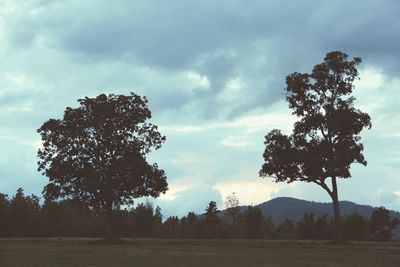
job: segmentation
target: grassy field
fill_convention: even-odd
[[[101,244],[94,239],[72,238],[59,239],[55,238],[48,239],[38,238],[28,239],[0,239],[0,266],[208,266],[308,266],[400,266],[400,243],[383,243],[363,242],[351,243],[344,245],[334,245],[321,241],[314,242],[310,241],[280,241],[258,240],[169,240],[147,239],[126,239],[124,244]]]

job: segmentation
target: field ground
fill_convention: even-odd
[[[0,242],[0,266],[208,266],[227,266],[231,267],[238,266],[327,266],[400,266],[400,243],[351,242],[345,245],[333,245],[323,241],[286,241],[264,240],[173,240],[151,239],[125,239],[123,244],[101,244],[94,239],[84,238],[2,238]]]

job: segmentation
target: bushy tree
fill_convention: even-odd
[[[365,218],[359,214],[355,213],[354,213],[344,217],[343,226],[343,231],[344,237],[348,240],[367,240],[368,238],[368,234],[369,230],[368,228],[369,224],[368,223],[368,219]]]
[[[318,239],[322,240],[323,239],[331,239],[333,234],[332,229],[332,224],[330,220],[328,220],[328,216],[329,215],[325,214],[316,219],[315,226],[315,238]]]
[[[305,213],[302,219],[297,223],[297,227],[298,237],[301,239],[316,239],[316,224],[313,213]]]
[[[150,237],[154,231],[153,226],[154,221],[153,212],[153,206],[149,203],[148,202],[144,204],[142,203],[137,206],[134,211],[134,228],[135,236],[140,237]]]
[[[279,225],[278,226],[274,233],[273,237],[276,239],[297,239],[298,235],[297,237],[296,225],[293,222],[293,221],[287,218],[286,218],[284,222]]]
[[[264,222],[264,217],[261,211],[258,207],[250,206],[248,206],[248,207],[244,214],[244,221],[246,232],[247,237],[250,238],[263,238]]]
[[[177,216],[172,216],[168,218],[167,219],[163,224],[162,227],[162,237],[165,238],[170,238],[177,239],[181,238],[180,220],[179,219]]]
[[[146,156],[151,150],[160,148],[165,139],[158,131],[156,126],[147,122],[151,117],[151,113],[147,106],[147,99],[133,93],[129,95],[102,94],[94,98],[86,97],[78,100],[79,108],[66,108],[63,119],[51,119],[44,123],[38,130],[41,136],[43,146],[38,152],[38,170],[49,178],[49,182],[43,191],[47,199],[71,199],[78,200],[90,209],[99,210],[105,210],[110,218],[113,210],[121,206],[133,204],[134,197],[151,196],[156,197],[167,190],[166,174],[155,164],[151,164],[147,162]]]
[[[393,233],[392,235],[392,231],[400,222],[400,221],[396,219],[392,219],[390,216],[389,210],[383,207],[374,210],[371,216],[370,221],[370,238],[371,240],[380,241],[388,241],[392,239]]]
[[[182,238],[192,239],[197,238],[203,238],[204,236],[204,225],[203,223],[197,216],[194,212],[189,212],[186,216],[182,218],[180,222],[181,226]]]
[[[365,128],[371,128],[370,116],[354,107],[355,98],[351,95],[354,88],[353,82],[357,79],[359,74],[357,68],[361,61],[360,57],[348,61],[348,56],[344,53],[336,51],[327,54],[321,64],[316,64],[311,73],[292,73],[286,77],[286,99],[294,113],[299,119],[294,126],[293,132],[290,136],[283,134],[280,130],[274,129],[265,136],[265,151],[263,155],[265,161],[259,173],[261,177],[273,178],[277,182],[285,182],[290,183],[296,181],[311,182],[321,187],[328,193],[332,200],[336,230],[336,238],[341,240],[340,221],[340,212],[337,183],[337,178],[350,178],[350,164],[355,163],[367,164],[362,152],[364,147],[360,142],[360,132]]]
[[[39,198],[38,196],[32,194],[31,196],[25,196],[23,188],[18,188],[16,193],[10,202],[9,211],[9,231],[12,236],[31,236],[37,234],[38,224],[38,218],[40,209]]]

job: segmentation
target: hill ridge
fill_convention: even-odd
[[[312,213],[317,217],[327,214],[331,218],[333,214],[332,202],[322,202],[300,199],[292,197],[276,197],[269,200],[253,206],[260,208],[264,216],[271,218],[275,224],[281,224],[287,217],[296,223],[301,220],[305,212]],[[344,216],[351,214],[355,212],[369,219],[374,209],[378,208],[370,205],[360,204],[347,200],[340,200],[341,215]],[[391,217],[400,219],[400,211],[390,210],[389,209]],[[239,207],[243,212],[249,205],[243,205]],[[227,209],[221,210],[221,216],[225,213]]]

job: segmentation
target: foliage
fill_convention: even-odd
[[[166,177],[163,170],[159,169],[157,164],[147,164],[146,155],[153,149],[159,149],[166,138],[158,132],[157,126],[147,122],[151,117],[151,113],[147,106],[147,99],[132,93],[128,96],[112,94],[108,95],[102,94],[94,98],[87,97],[78,100],[80,106],[76,108],[67,107],[62,120],[51,119],[44,123],[38,130],[42,138],[43,146],[38,152],[38,170],[49,178],[49,182],[43,191],[47,199],[63,199],[67,198],[78,200],[89,208],[99,210],[104,209],[110,213],[112,209],[125,205],[132,204],[135,197],[150,196],[156,197],[167,190]]]
[[[356,213],[352,214],[344,217],[343,226],[343,231],[344,237],[348,240],[367,240],[368,238],[368,219],[367,219],[360,215]]]
[[[206,236],[209,238],[215,238],[218,236],[219,232],[218,230],[220,221],[219,217],[217,215],[219,211],[218,212],[217,206],[215,201],[211,201],[206,209],[205,218],[205,226]]]
[[[274,238],[277,239],[297,239],[298,235],[296,229],[296,227],[292,220],[286,218],[284,222],[283,223],[279,225],[274,233]]]
[[[239,213],[242,219],[235,223],[220,215],[215,202],[211,201],[206,210],[209,214],[196,215],[193,211],[181,218],[173,215],[162,222],[163,215],[159,207],[153,208],[152,204],[148,202],[137,205],[134,209],[112,210],[112,223],[114,235],[120,237],[183,239],[219,239],[230,238],[241,239],[245,238],[258,239],[307,239],[320,240],[332,238],[332,222],[328,220],[327,214],[317,218],[311,213],[305,213],[302,219],[297,222],[287,219],[275,227],[272,218],[264,215],[258,207],[249,206]],[[103,237],[109,230],[109,220],[106,212],[102,210],[92,210],[78,202],[72,200],[52,201],[46,200],[42,205],[39,197],[32,195],[25,195],[22,189],[18,189],[15,195],[10,198],[4,194],[0,194],[0,237]],[[398,220],[390,218],[388,211],[382,207],[375,210],[369,219],[356,214],[345,216],[343,224],[343,231],[346,238],[350,240],[365,240],[386,241],[392,239],[394,226],[398,224]]]
[[[273,229],[273,224],[270,219],[266,219],[263,215],[261,210],[257,207],[252,206],[248,206],[248,207],[244,214],[244,223],[246,231],[246,237],[255,239],[256,238],[271,238]]]
[[[360,132],[365,128],[371,128],[370,116],[354,107],[354,98],[351,94],[354,88],[353,82],[359,77],[357,67],[361,62],[361,58],[354,58],[348,61],[348,56],[344,53],[336,51],[326,54],[323,63],[315,65],[311,73],[292,73],[286,77],[286,99],[292,111],[299,119],[294,126],[293,132],[290,136],[283,134],[280,130],[274,129],[265,136],[265,150],[263,155],[264,163],[259,173],[260,177],[271,177],[277,182],[287,182],[302,181],[315,183],[320,186],[329,194],[333,201],[335,221],[339,236],[340,213],[336,178],[351,178],[349,169],[352,163],[367,164],[362,152],[364,147],[360,142]],[[328,186],[327,181],[330,177],[332,186]]]
[[[374,210],[374,211],[371,216],[370,221],[370,238],[371,240],[382,241],[387,241],[391,240],[392,236],[392,231],[396,225],[400,224],[400,221],[396,219],[391,219],[390,216],[389,211],[383,207],[378,208]]]

